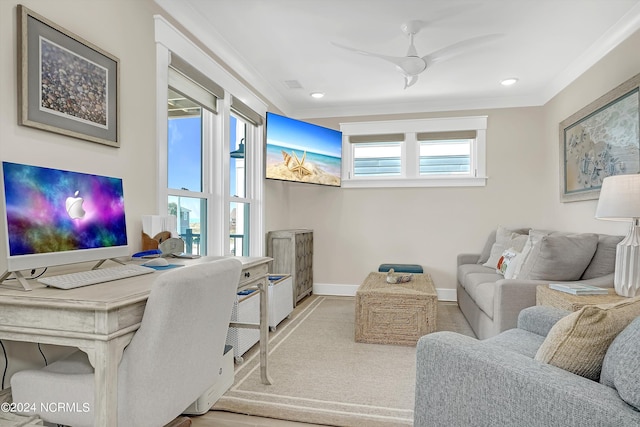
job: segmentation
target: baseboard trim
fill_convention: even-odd
[[[313,293],[317,295],[334,296],[355,296],[357,290],[359,285],[339,284],[313,283]],[[438,300],[441,301],[457,301],[456,289],[447,289],[437,288]]]

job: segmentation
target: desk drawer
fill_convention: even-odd
[[[267,264],[263,264],[251,267],[242,270],[239,283],[239,287],[245,286],[266,276],[267,274],[268,268]]]

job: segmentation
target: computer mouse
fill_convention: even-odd
[[[147,261],[142,264],[142,265],[151,267],[154,266],[165,266],[169,265],[168,261],[164,258],[158,257],[159,258],[154,258]]]

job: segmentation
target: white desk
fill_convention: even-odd
[[[96,426],[117,426],[117,370],[124,348],[131,340],[134,333],[139,327],[153,281],[163,270],[151,274],[68,290],[60,290],[33,283],[33,290],[28,292],[0,287],[0,339],[51,344],[77,347],[87,353],[95,371],[95,404]],[[258,257],[237,257],[244,264],[238,290],[256,286],[261,293],[260,314],[260,325],[246,325],[238,324],[233,326],[260,328],[260,361],[262,383],[272,384],[268,372],[268,321],[267,317],[268,297],[267,264],[272,258]],[[186,264],[204,262],[222,257],[204,257],[197,260],[178,260],[169,262]]]

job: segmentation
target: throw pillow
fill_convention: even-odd
[[[513,262],[519,253],[514,248],[510,248],[505,250],[502,255],[497,264],[496,268],[496,272],[503,275],[507,279],[506,274],[510,267],[513,271]]]
[[[599,277],[614,273],[617,244],[625,237],[623,236],[600,235],[596,251],[589,265],[582,275],[583,280]]]
[[[616,337],[635,317],[640,316],[640,296],[614,304],[598,305],[588,305],[577,311],[563,318],[554,325],[535,355],[535,360],[553,365],[578,375],[594,380],[599,379],[604,357],[611,343]]]
[[[503,252],[510,247],[514,247],[517,251],[521,251],[526,242],[527,236],[513,231],[499,225],[496,235],[496,241],[492,246],[490,253],[489,259],[482,265],[487,267],[496,268],[497,264],[501,257]]]
[[[598,243],[598,234],[584,234],[571,235],[546,235],[541,237],[540,241],[532,247],[518,275],[518,279],[565,281],[579,280],[593,257]]]
[[[638,344],[640,341],[640,317],[638,317],[617,336],[607,351],[603,362],[600,381],[603,384],[616,389],[623,400],[637,409],[640,409],[640,359],[638,356]]]
[[[522,267],[525,263],[530,253],[532,248],[539,242],[542,237],[550,234],[550,231],[535,230],[531,229],[529,233],[521,254],[516,258],[513,268],[512,273],[510,278],[514,279],[519,278]]]

